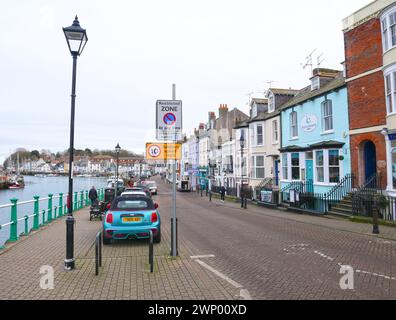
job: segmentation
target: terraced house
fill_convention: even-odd
[[[294,90],[276,89],[269,89],[267,95],[268,99],[252,99],[250,113],[250,118],[248,122],[249,134],[249,141],[248,150],[250,159],[249,168],[249,183],[253,190],[253,198],[259,201],[265,201],[272,202],[272,197],[267,197],[263,198],[263,193],[271,195],[272,191],[277,190],[279,183],[280,153],[280,111],[279,107],[288,100],[292,99],[298,91]]]
[[[314,194],[325,195],[347,184],[350,190],[351,157],[350,159],[348,106],[347,91],[345,80],[341,71],[319,68],[313,71],[310,85],[303,89],[292,99],[281,107],[282,136],[281,149],[281,189],[283,202],[290,202],[304,208],[321,211],[327,209],[323,207],[323,203],[313,200]],[[304,195],[310,195],[310,202],[305,201]]]
[[[396,197],[396,2],[392,0],[376,0],[344,19],[344,33],[346,65],[346,73],[348,86],[350,122],[350,129],[352,153],[352,169],[357,175],[356,187],[384,190],[392,197]]]

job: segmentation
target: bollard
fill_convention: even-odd
[[[25,226],[25,230],[24,235],[27,236],[29,232],[28,227],[28,220],[29,218],[26,214],[24,218]]]
[[[33,230],[38,230],[40,225],[39,224],[39,196],[34,196],[34,211],[33,226]]]
[[[52,200],[53,194],[49,194],[48,197],[49,197],[48,202],[48,211],[47,209],[48,217],[48,223],[49,223],[53,220],[52,213]]]
[[[10,200],[12,204],[11,211],[11,220],[12,224],[10,226],[10,235],[9,242],[15,242],[18,240],[17,229],[17,223],[18,225],[17,216],[17,203],[18,199],[14,198]]]
[[[63,193],[60,193],[59,196],[60,196],[59,201],[59,217],[62,217],[63,215]]]
[[[176,256],[178,256],[178,218],[176,218]],[[174,248],[173,247],[173,229],[171,229],[171,248]],[[173,218],[171,218],[171,224],[173,227]],[[170,255],[172,255],[172,249],[171,250]]]
[[[150,269],[150,273],[153,273],[153,269],[154,265],[153,258],[154,260],[153,255],[154,254],[153,251],[154,251],[153,244],[153,234],[152,230],[149,230],[150,237],[149,248],[149,259]]]
[[[74,196],[73,207],[73,211],[77,211],[78,199],[78,192],[74,192]]]
[[[379,226],[378,221],[378,219],[379,213],[377,208],[375,208],[373,214],[373,234],[378,234],[376,235],[380,234]]]
[[[95,275],[98,276],[99,272],[99,251],[98,236],[96,236],[95,241]]]
[[[102,240],[101,242],[102,236],[102,232],[99,232],[98,236],[99,252],[99,267],[102,267]]]
[[[80,191],[80,204],[79,208],[82,209],[84,206],[84,191]]]

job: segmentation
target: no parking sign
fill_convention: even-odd
[[[182,136],[182,101],[178,100],[158,100],[156,103],[156,136],[157,140],[166,141],[176,141],[181,140]]]

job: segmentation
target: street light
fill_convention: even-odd
[[[62,28],[73,60],[72,86],[71,103],[71,111],[70,134],[69,161],[69,181],[68,204],[68,216],[66,220],[66,250],[65,269],[69,271],[74,269],[75,265],[74,252],[74,226],[75,220],[73,216],[73,173],[74,151],[74,128],[76,88],[76,77],[77,57],[80,56],[88,40],[86,30],[81,28],[77,16],[76,16],[71,27]]]
[[[115,197],[117,197],[118,181],[118,174],[119,158],[119,154],[121,150],[121,148],[118,143],[115,148],[116,154],[116,172],[115,177],[116,175],[115,188]]]
[[[241,204],[241,208],[245,207],[246,210],[246,203],[244,203],[243,185],[244,181],[244,162],[243,153],[245,145],[245,141],[244,130],[241,130],[240,142],[241,152],[241,186],[240,190]]]

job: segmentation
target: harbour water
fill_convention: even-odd
[[[45,177],[25,176],[25,189],[14,189],[0,190],[0,205],[9,204],[11,198],[17,198],[19,202],[33,200],[33,196],[40,196],[40,198],[46,198],[50,193],[57,197],[61,192],[66,195],[68,191],[68,177],[61,176],[51,177],[49,176]],[[93,186],[98,189],[106,186],[107,178],[85,177],[75,177],[74,180],[73,187],[74,191],[88,190]],[[33,204],[18,205],[18,218],[33,214]],[[10,221],[10,208],[0,208],[0,225]],[[9,237],[9,227],[5,227],[0,230],[0,247]],[[18,235],[24,231],[24,223],[22,220],[18,225]],[[47,209],[47,201],[40,201],[40,210]],[[58,200],[54,200],[53,206],[58,206]],[[29,228],[32,224],[32,219],[29,219]]]

